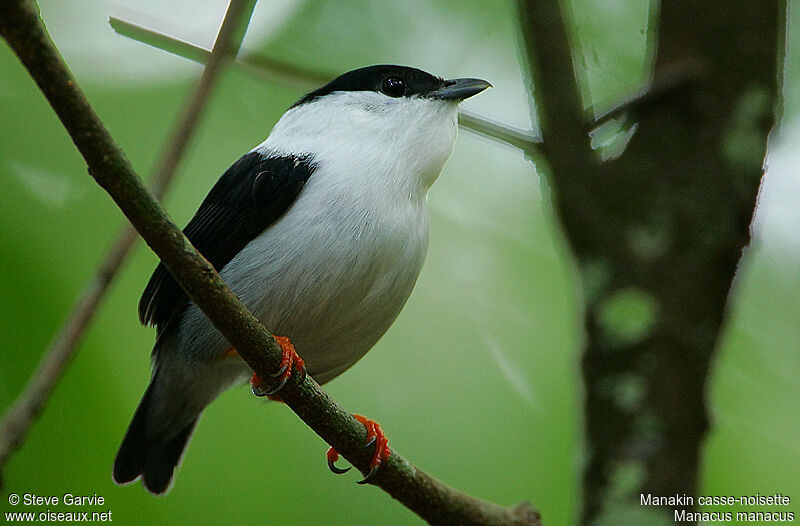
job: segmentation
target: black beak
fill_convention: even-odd
[[[461,101],[479,93],[492,86],[489,82],[481,79],[469,78],[462,78],[460,79],[447,80],[442,87],[427,94],[428,97],[443,100],[454,100]]]

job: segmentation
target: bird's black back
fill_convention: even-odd
[[[260,152],[251,152],[236,161],[221,177],[211,190],[183,232],[199,251],[219,272],[251,241],[277,220],[290,208],[314,170],[314,164],[309,157],[292,156],[266,157]],[[160,262],[148,283],[139,302],[139,317],[142,324],[157,325],[160,334],[173,319],[189,305],[189,299],[165,266]]]

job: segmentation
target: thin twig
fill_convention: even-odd
[[[532,154],[538,151],[541,146],[541,139],[535,136],[529,131],[522,130],[487,118],[481,117],[471,112],[464,110],[459,110],[459,125],[463,128],[474,133],[500,142],[518,149],[522,152]]]
[[[0,425],[0,475],[11,454],[21,446],[34,421],[41,411],[74,355],[78,344],[88,328],[111,283],[122,266],[137,237],[136,231],[129,225],[125,225],[95,274],[87,284],[68,317],[54,337],[35,371],[14,403],[5,412]],[[201,76],[183,111],[177,120],[174,130],[161,155],[151,183],[151,189],[156,198],[161,198],[172,180],[180,160],[196,128],[203,109],[206,105],[224,59],[236,55],[255,4],[255,0],[231,0],[211,53]]]
[[[654,72],[652,80],[648,86],[637,91],[624,101],[615,103],[604,109],[595,109],[595,118],[589,125],[589,129],[596,129],[609,121],[617,118],[628,112],[634,112],[638,114],[662,102],[664,97],[700,78],[703,74],[706,68],[698,58],[680,60],[659,69]],[[599,104],[595,106],[603,106]]]
[[[304,90],[315,88],[331,80],[336,75],[323,73],[287,63],[257,54],[247,54],[238,59],[235,64],[242,71],[266,80],[279,82]],[[208,51],[201,47],[125,20],[111,17],[110,22],[113,29],[121,35],[196,62],[204,63],[208,58]],[[465,110],[460,110],[459,121],[460,126],[469,131],[511,146],[527,153],[534,154],[538,151],[540,140],[533,133],[500,123]]]
[[[595,105],[590,109],[597,117],[588,120],[585,127],[587,133],[628,112],[641,111],[659,101],[666,95],[697,78],[702,70],[697,62],[682,61],[663,71],[657,72],[652,82],[638,90],[625,100]],[[236,68],[246,73],[271,82],[278,82],[297,89],[308,90],[330,81],[334,75],[305,68],[256,53],[239,56],[235,63]],[[543,158],[542,139],[529,130],[520,129],[462,109],[459,115],[459,125],[468,131],[497,141],[521,150],[536,161]],[[118,34],[198,63],[205,63],[209,56],[209,51],[197,45],[117,17],[110,17],[109,23]]]
[[[6,0],[0,24],[0,32],[21,60],[51,105],[87,163],[90,175],[105,189],[192,299],[238,353],[260,377],[267,378],[280,367],[281,351],[276,341],[230,290],[210,264],[199,254],[148,191],[91,107],[61,58],[39,19],[37,6],[29,0]],[[540,524],[538,513],[528,504],[506,508],[470,497],[435,480],[393,451],[372,481],[429,522],[439,524]],[[297,373],[281,392],[282,399],[311,428],[363,472],[367,473],[372,449],[363,447],[367,436],[364,427],[323,391],[310,376],[300,385]]]
[[[201,76],[171,136],[168,147],[162,152],[151,186],[152,191],[159,199],[172,178],[200,119],[201,113],[206,106],[211,92],[216,83],[221,65],[229,58],[235,58],[239,50],[257,0],[231,0],[213,47],[209,55]]]
[[[586,132],[586,118],[574,73],[569,39],[561,17],[562,4],[556,0],[518,0],[518,8],[523,39],[523,46],[529,70],[529,78],[535,78],[533,85],[533,97],[537,102],[539,122],[546,147],[547,160],[551,163],[566,162],[570,165],[567,170],[558,170],[565,177],[583,177],[582,170],[590,169],[594,162],[589,136]]]

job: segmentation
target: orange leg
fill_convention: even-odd
[[[273,395],[282,389],[292,375],[293,369],[296,369],[300,375],[299,383],[301,384],[305,381],[306,373],[304,362],[301,357],[297,354],[293,345],[288,337],[276,336],[274,337],[281,347],[283,352],[280,369],[275,373],[269,376],[279,379],[278,385],[272,389],[268,390],[263,389],[263,381],[255,372],[251,378],[251,386],[253,393],[257,396],[268,396]]]
[[[251,378],[251,389],[261,389],[262,380],[254,373]],[[277,394],[271,394],[261,395],[257,394],[257,396],[265,396],[271,400],[277,402],[281,403],[285,403],[281,396]],[[253,387],[254,382],[257,382],[259,384],[255,387]]]
[[[301,357],[297,354],[293,345],[288,337],[274,336],[282,350],[281,366],[278,371],[270,376],[279,380],[277,386],[271,389],[265,389],[263,380],[255,373],[251,377],[251,387],[254,394],[259,397],[268,396],[273,400],[282,401],[279,396],[272,396],[276,393],[281,390],[292,375],[293,370],[297,370],[300,375],[299,383],[301,384],[305,381],[306,373],[304,362]],[[222,358],[225,358],[238,355],[235,349],[231,348],[224,353]]]
[[[375,443],[375,451],[369,466],[370,470],[363,480],[357,482],[360,484],[366,484],[374,477],[383,462],[389,458],[391,451],[388,445],[388,440],[378,423],[363,416],[354,414],[354,418],[364,425],[367,431],[367,441],[364,447],[368,447]],[[339,453],[331,446],[326,453],[329,468],[336,474],[341,474],[347,472],[351,468],[339,468],[335,464],[339,457]]]

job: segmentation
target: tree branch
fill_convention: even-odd
[[[138,236],[134,228],[127,224],[123,229],[107,254],[95,275],[90,279],[66,320],[54,337],[35,371],[14,403],[6,410],[0,423],[0,487],[2,484],[2,471],[11,454],[22,445],[27,434],[74,355],[79,342],[88,328],[102,300]],[[223,61],[237,53],[255,4],[255,0],[231,0],[208,61],[166,145],[161,154],[151,184],[151,190],[157,199],[161,198],[170,184],[179,162],[196,128],[202,111],[208,100]]]
[[[151,191],[159,200],[172,178],[200,119],[201,113],[206,106],[222,65],[229,57],[234,60],[239,50],[257,0],[231,0],[216,39],[200,78],[171,135],[169,145],[162,153],[151,184]]]
[[[629,112],[637,115],[662,100],[664,96],[698,78],[702,68],[698,61],[683,60],[662,71],[657,71],[649,86],[644,86],[626,99],[592,109],[596,118],[586,120],[585,129],[587,133]],[[312,89],[331,80],[334,75],[308,69],[252,52],[235,60],[235,67],[244,72],[270,82],[276,81],[302,90]],[[523,130],[462,109],[459,113],[459,124],[464,129],[521,150],[535,161],[544,161],[542,139],[528,130]],[[108,19],[111,27],[120,35],[199,63],[205,63],[209,56],[209,51],[199,46],[144,26],[112,16]]]
[[[312,89],[330,81],[335,75],[319,72],[256,54],[247,54],[235,62],[236,67],[247,73],[269,81],[278,81],[305,90]],[[468,111],[459,110],[459,123],[462,128],[477,134],[508,145],[532,155],[538,155],[541,140],[529,131],[523,130],[488,119]],[[121,35],[196,62],[203,63],[208,60],[208,51],[198,46],[148,28],[112,16],[108,21],[113,29]]]
[[[281,352],[276,341],[229,289],[214,269],[195,249],[149,193],[105,128],[68,71],[39,18],[36,6],[29,0],[6,1],[0,31],[41,89],[86,161],[90,174],[109,194],[189,295],[242,357],[259,376],[266,379],[279,368]],[[514,508],[506,508],[470,497],[435,480],[393,451],[373,482],[427,521],[437,524],[540,524],[539,515],[529,504],[524,503]],[[363,446],[366,436],[364,427],[327,395],[310,376],[300,386],[296,374],[281,392],[282,399],[303,421],[361,471],[366,474],[371,450]]]
[[[595,109],[595,119],[587,118],[585,125],[586,133],[628,112],[638,113],[657,103],[666,95],[698,77],[700,70],[699,64],[692,61],[682,61],[667,70],[658,72],[649,86],[642,88],[625,100]],[[289,86],[304,90],[312,89],[331,80],[334,75],[308,69],[258,54],[246,54],[235,61],[235,67],[244,72],[270,82],[277,81]],[[523,130],[461,109],[459,113],[459,125],[466,130],[502,143],[522,151],[535,160],[543,160],[542,139],[528,130]],[[109,23],[118,34],[198,63],[206,63],[210,52],[199,46],[160,32],[117,17],[109,17]]]
[[[579,88],[574,73],[570,43],[558,0],[518,0],[517,5],[529,79],[534,79],[532,97],[536,104],[544,145],[544,155],[550,173],[548,179],[553,191],[554,206],[567,232],[576,236],[591,235],[579,225],[603,220],[603,211],[596,206],[592,194],[595,190],[590,182],[598,182],[598,172],[596,158],[592,149],[587,124],[590,120],[584,110]],[[581,207],[573,207],[566,212],[572,202],[582,203]]]
[[[588,119],[584,111],[579,89],[574,74],[570,43],[562,18],[559,3],[555,0],[518,0],[518,9],[523,37],[523,45],[531,75],[537,80],[533,85],[533,97],[538,102],[539,120],[548,159],[551,163],[566,164],[570,177],[580,177],[586,169],[590,170],[594,162],[589,136],[586,132]]]
[[[609,121],[622,116],[628,112],[634,112],[634,118],[663,102],[665,97],[686,86],[693,81],[700,79],[706,67],[698,58],[689,58],[680,60],[660,68],[654,72],[652,80],[648,87],[641,89],[626,100],[614,104],[605,109],[595,109],[596,113],[594,120],[590,124],[590,129],[596,129]]]

